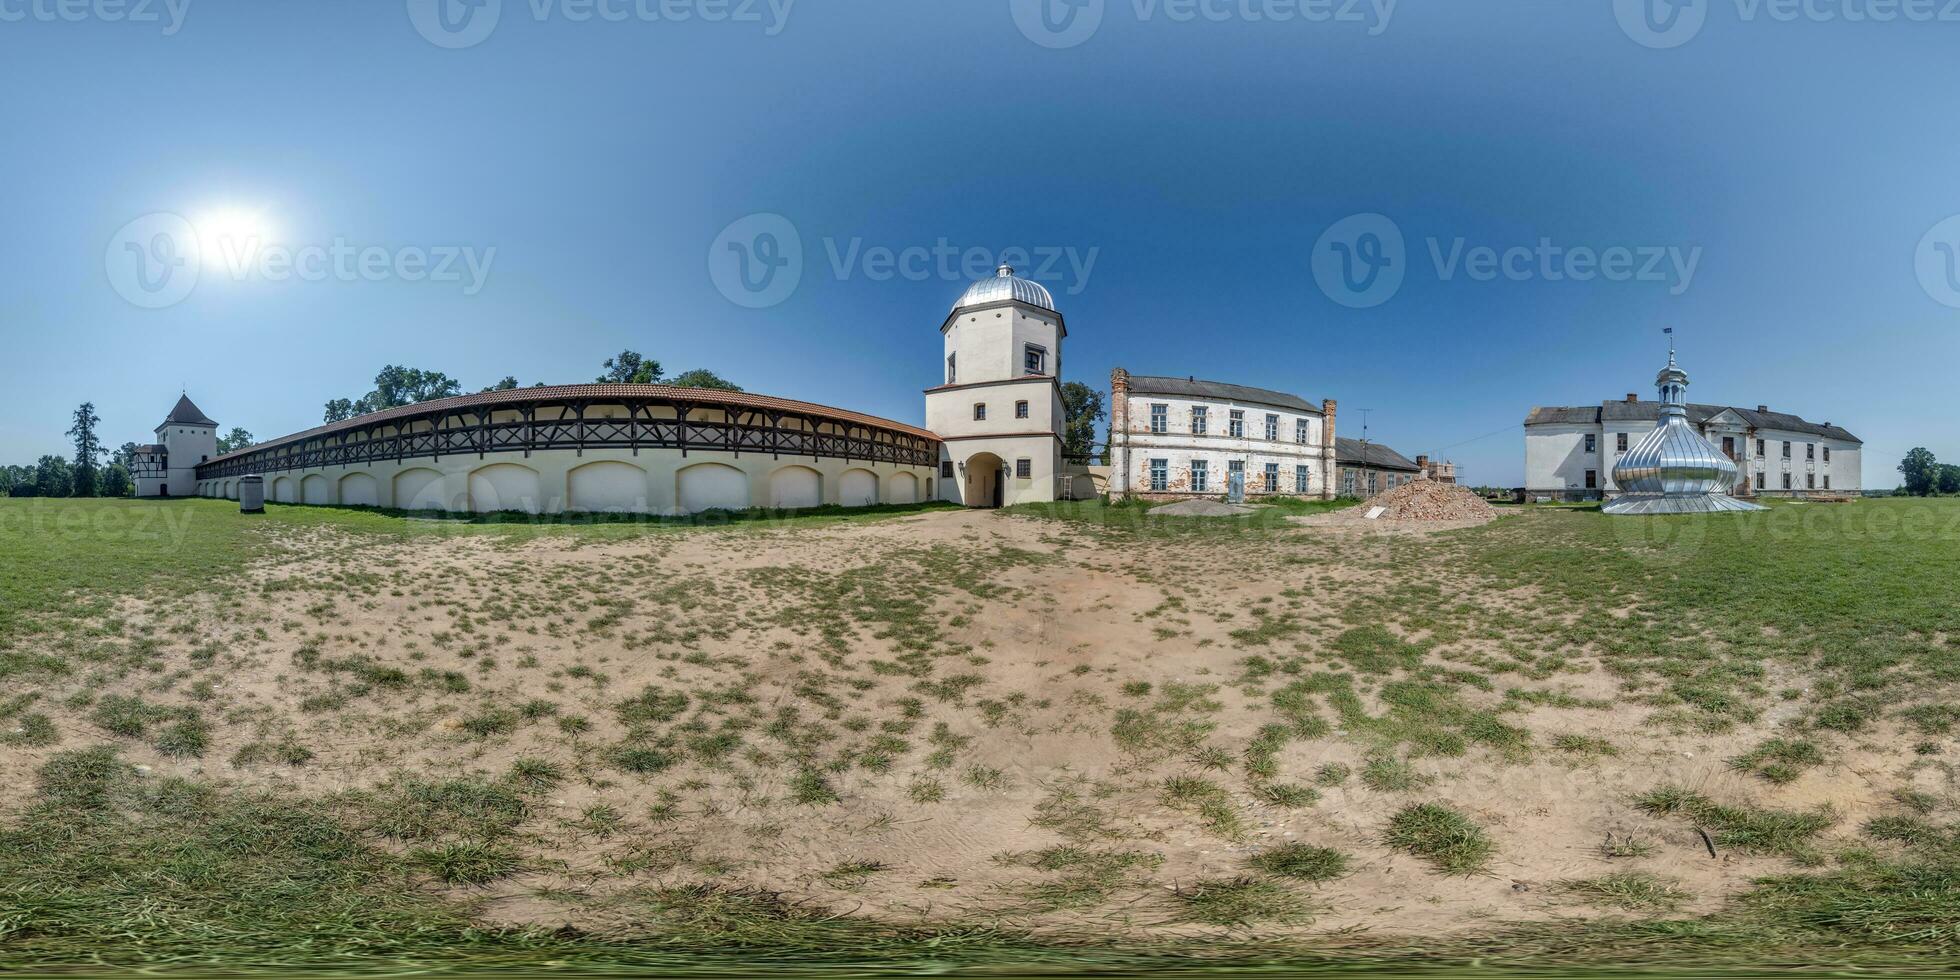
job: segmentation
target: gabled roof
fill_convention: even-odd
[[[1381,444],[1336,436],[1336,458],[1338,463],[1361,465],[1369,468],[1401,470],[1419,472],[1417,464],[1393,450]]]
[[[159,428],[164,425],[179,424],[215,426],[219,424],[207,416],[185,395],[181,395],[179,400]]]
[[[1658,422],[1661,402],[1649,400],[1634,402],[1616,400],[1604,402],[1598,406],[1558,407],[1533,407],[1527,417],[1524,425],[1561,424],[1598,424],[1604,422]],[[1752,410],[1729,406],[1689,404],[1686,412],[1690,423],[1699,426],[1714,416],[1727,412],[1733,413],[1751,427],[1810,434],[1857,443],[1862,441],[1843,428],[1825,423],[1813,423],[1793,414]]]
[[[1133,375],[1129,377],[1131,394],[1163,395],[1207,400],[1228,401],[1277,407],[1320,416],[1322,410],[1299,396],[1271,390],[1233,384],[1178,377]]]

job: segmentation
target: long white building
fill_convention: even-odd
[[[1736,462],[1738,471],[1732,496],[1799,496],[1810,492],[1855,493],[1862,491],[1862,442],[1854,434],[1829,422],[1816,423],[1760,405],[1753,409],[1691,403],[1687,408],[1688,424]],[[1620,492],[1611,477],[1616,460],[1657,425],[1661,404],[1630,393],[1622,400],[1577,407],[1533,407],[1525,421],[1527,497],[1573,500],[1601,499]]]
[[[1171,498],[1228,494],[1234,479],[1242,479],[1245,495],[1334,496],[1336,456],[1333,448],[1337,405],[1330,399],[1316,406],[1293,394],[1191,378],[1132,375],[1120,368],[1111,374],[1110,497]]]

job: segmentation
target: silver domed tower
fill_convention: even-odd
[[[1671,344],[1668,363],[1657,378],[1661,407],[1657,426],[1615,464],[1612,478],[1622,492],[1603,506],[1605,514],[1669,514],[1765,510],[1761,506],[1732,498],[1727,491],[1734,486],[1738,473],[1737,464],[1688,424],[1686,395],[1689,378],[1676,362],[1675,353]]]
[[[994,277],[981,279],[971,285],[953,306],[953,311],[1006,301],[1015,301],[1052,311],[1056,310],[1055,302],[1049,290],[1038,282],[1016,276],[1012,266],[1003,263],[997,269]]]

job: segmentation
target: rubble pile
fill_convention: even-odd
[[[1407,522],[1464,522],[1479,523],[1495,519],[1499,515],[1491,505],[1473,492],[1459,485],[1431,480],[1417,480],[1372,497],[1356,507],[1342,512],[1343,517],[1368,523]],[[1368,515],[1375,512],[1378,507],[1382,511],[1371,520]]]

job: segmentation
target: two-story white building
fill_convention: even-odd
[[[1119,367],[1111,375],[1110,494],[1113,500],[1133,496],[1155,499],[1228,495],[1235,480],[1242,480],[1246,496],[1284,495],[1334,497],[1336,402],[1327,399],[1317,407],[1298,396],[1270,390],[1190,378],[1132,375]]]
[[[1737,463],[1738,473],[1732,496],[1794,496],[1813,492],[1855,494],[1862,491],[1862,442],[1850,432],[1829,422],[1816,423],[1760,405],[1753,410],[1725,406],[1689,404],[1687,422]],[[1611,476],[1617,459],[1657,425],[1661,404],[1629,393],[1624,400],[1579,407],[1533,407],[1525,422],[1527,498],[1600,499],[1618,493]]]

